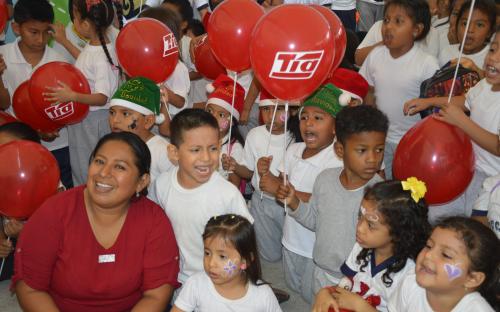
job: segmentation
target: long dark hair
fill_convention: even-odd
[[[499,311],[500,307],[499,299],[500,293],[500,242],[496,235],[487,227],[478,221],[469,218],[461,217],[449,217],[439,222],[435,228],[448,229],[454,231],[459,235],[465,245],[470,263],[469,272],[483,272],[485,275],[485,281],[480,285],[478,290],[483,297],[491,304],[495,311]]]
[[[367,188],[363,199],[375,201],[377,211],[381,213],[385,222],[389,229],[389,233],[393,246],[393,258],[396,260],[390,265],[382,276],[382,280],[387,287],[391,286],[393,281],[391,275],[402,270],[405,266],[408,259],[415,260],[418,254],[425,245],[431,229],[427,216],[428,212],[428,207],[424,199],[420,199],[417,203],[412,197],[410,191],[403,190],[401,181],[394,180],[377,183],[371,187]],[[357,262],[361,264],[361,271],[369,264],[370,257],[374,257],[373,250],[364,248],[357,257]]]
[[[203,241],[208,238],[217,236],[222,238],[227,242],[231,243],[241,256],[246,261],[247,265],[245,272],[245,277],[247,281],[251,281],[255,285],[260,285],[265,284],[261,281],[262,271],[258,253],[254,227],[247,219],[239,215],[231,214],[225,214],[227,215],[214,216],[208,221],[203,234]]]

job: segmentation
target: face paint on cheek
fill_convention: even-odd
[[[286,118],[287,118],[287,114],[284,112],[283,112],[279,115],[279,119],[281,122],[285,122]]]
[[[128,127],[130,130],[133,130],[137,128],[137,121],[135,118],[133,121]]]
[[[368,213],[366,209],[362,205],[360,209],[362,215],[368,220],[372,222],[378,222],[380,219],[378,215],[379,214],[373,213]]]
[[[456,264],[452,264],[446,263],[444,264],[444,268],[448,276],[449,281],[452,281],[457,278],[461,276],[463,272],[462,273],[462,269]]]
[[[221,130],[225,130],[224,131],[228,129],[229,127],[229,120],[225,119],[224,119],[220,121],[219,125]]]
[[[226,263],[223,268],[226,273],[227,276],[232,276],[235,272],[237,269],[237,267],[235,263],[230,259]]]

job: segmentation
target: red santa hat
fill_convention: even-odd
[[[219,106],[223,108],[229,112],[233,112],[233,117],[237,120],[239,120],[241,112],[243,111],[244,104],[245,92],[244,88],[238,83],[236,83],[236,90],[234,98],[234,110],[232,110],[232,105],[234,80],[229,77],[225,75],[221,74],[211,83],[206,85],[207,92],[211,93],[208,97],[207,104],[213,104]]]
[[[259,107],[270,106],[274,106],[276,103],[277,99],[273,96],[266,90],[263,88],[262,88],[260,93],[259,102]]]
[[[333,74],[333,75],[327,82],[331,83],[348,95],[352,98],[359,99],[362,103],[369,90],[369,85],[367,81],[358,73],[354,71],[342,68],[338,68]]]

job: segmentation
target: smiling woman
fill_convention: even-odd
[[[160,207],[141,195],[149,183],[150,153],[144,142],[135,134],[124,132],[108,134],[101,139],[91,155],[87,183],[48,199],[28,221],[22,234],[16,252],[15,274],[12,284],[16,291],[21,307],[28,311],[163,311],[177,285],[178,261],[178,249],[170,222]]]

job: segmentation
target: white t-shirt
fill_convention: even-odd
[[[255,190],[260,191],[259,185],[260,181],[260,178],[257,171],[257,162],[262,157],[273,156],[270,167],[270,172],[277,177],[280,173],[278,169],[283,157],[284,151],[284,139],[285,134],[268,136],[270,134],[265,125],[261,125],[250,130],[246,138],[244,149],[244,160],[242,164],[249,170],[254,172],[251,182],[252,185]],[[287,147],[293,139],[289,133],[287,133]],[[272,195],[267,193],[263,193],[267,198],[274,199]],[[269,144],[269,151],[266,150]]]
[[[343,167],[343,161],[334,153],[333,144],[325,148],[317,154],[312,157],[305,159],[301,158],[306,147],[305,142],[291,144],[286,153],[286,173],[290,182],[298,192],[312,193],[314,183],[318,175],[325,169],[332,168]],[[304,227],[293,218],[289,216],[287,211],[283,228],[283,235],[282,244],[289,250],[304,257],[313,258],[313,250],[315,242],[315,233]],[[281,163],[279,169],[283,173],[285,166]]]
[[[352,10],[356,8],[356,1],[354,0],[335,0],[327,2],[326,2],[320,5],[331,3],[331,10],[342,11],[348,10]]]
[[[194,103],[205,102],[207,101],[207,92],[206,87],[211,81],[204,78],[199,79],[190,81],[190,89],[188,95],[188,107],[192,108]],[[188,36],[183,36],[180,41],[182,62],[185,64],[189,72],[196,71],[196,67],[191,60],[189,49],[190,47],[190,43],[192,39]]]
[[[109,108],[109,102],[119,85],[119,71],[117,67],[111,65],[108,60],[103,48],[100,44],[96,46],[87,44],[82,51],[76,60],[75,65],[83,74],[88,80],[92,94],[100,93],[108,97],[107,105],[101,106],[90,106],[90,111],[95,111]],[[106,45],[113,62],[116,66],[118,63],[115,51],[114,44],[111,43]]]
[[[244,88],[245,92],[245,97],[248,92],[252,82],[253,78],[253,71],[250,69],[244,71],[240,73],[238,73],[237,79],[237,83],[238,83]],[[227,75],[232,79],[234,79],[235,75],[234,71],[227,70]]]
[[[46,46],[43,56],[39,63],[34,67],[26,61],[19,47],[20,36],[17,40],[11,43],[0,46],[0,54],[2,55],[7,67],[2,75],[2,79],[4,86],[9,92],[11,103],[15,91],[20,84],[31,78],[33,72],[41,66],[50,62],[56,61],[67,62],[65,58],[50,47]],[[68,137],[67,130],[65,127],[60,129],[58,138],[51,142],[42,141],[42,143],[47,149],[51,151],[63,148],[68,146]],[[6,111],[15,116],[12,106],[10,106]]]
[[[418,115],[410,116],[403,115],[403,106],[406,101],[419,97],[421,83],[432,76],[439,68],[436,59],[432,56],[423,51],[420,47],[414,45],[411,50],[404,55],[394,59],[391,55],[388,48],[384,46],[379,46],[372,50],[363,64],[359,72],[375,90],[376,102],[377,107],[388,116],[389,122],[389,128],[387,139],[389,142],[397,144],[401,138],[420,118]]]
[[[406,275],[401,284],[389,301],[388,307],[388,311],[393,312],[434,312],[427,300],[425,289],[417,285],[415,272]],[[463,297],[455,307],[449,312],[492,312],[494,311],[484,298],[477,292],[473,292]]]
[[[249,282],[247,292],[242,298],[234,300],[228,299],[220,295],[208,275],[204,272],[198,272],[189,278],[183,286],[181,291],[175,302],[175,306],[184,311],[205,312],[231,312],[235,311],[242,312],[280,312],[282,311],[276,298],[269,285],[263,285],[257,286]]]
[[[453,59],[458,58],[459,54],[459,44],[452,44],[454,45],[445,44],[440,51],[438,59],[440,68]],[[471,59],[476,65],[476,66],[482,69],[484,64],[485,58],[489,50],[489,44],[487,44],[482,50],[474,54],[464,54],[461,56]]]
[[[360,0],[360,1],[369,3],[379,5],[384,5],[384,1],[380,1],[368,0]]]
[[[449,28],[449,17],[447,16],[443,18],[437,18],[437,14],[434,19],[434,16],[431,20],[431,26],[435,28],[444,27],[442,26],[448,25]]]
[[[173,73],[171,75],[164,83],[166,87],[176,94],[184,98],[185,100],[184,106],[182,108],[178,108],[171,104],[169,104],[168,109],[171,118],[173,119],[174,116],[182,110],[188,107],[188,100],[187,96],[190,89],[190,85],[189,72],[185,64],[179,61],[176,66]]]
[[[244,151],[243,146],[238,142],[236,141],[232,144],[231,144],[229,148],[230,152],[230,156],[234,158],[237,163],[240,164],[243,162],[244,155]],[[228,151],[228,135],[227,135],[223,138],[222,142],[219,159],[219,166],[218,171],[221,175],[223,178],[227,179],[229,175],[228,172],[223,169],[222,164],[222,155],[225,154],[227,155]]]
[[[167,147],[169,144],[167,140],[158,135],[154,135],[153,137],[149,139],[146,143],[150,151],[151,155],[150,181],[148,188],[148,193],[154,186],[155,180],[163,173],[168,171],[171,167],[175,166],[171,162],[168,157]]]
[[[491,86],[484,78],[480,82],[470,89],[466,96],[465,106],[470,110],[470,118],[476,123],[486,130],[492,133],[497,134],[500,128],[500,107],[498,104],[500,100],[500,92],[495,92],[491,90]],[[500,158],[483,149],[473,142],[473,146],[476,159],[475,167],[489,176],[500,174]]]
[[[160,205],[165,211],[171,222],[180,252],[180,263],[179,282],[184,283],[188,277],[195,273],[203,271],[203,261],[204,249],[202,235],[209,219],[214,216],[233,213],[243,216],[253,223],[253,219],[241,194],[235,186],[220,176],[219,172],[214,172],[208,182],[194,189],[186,189],[179,184],[177,176],[179,167],[172,167],[169,171],[160,175],[157,179],[154,187],[148,197]]]
[[[395,258],[390,258],[376,266],[373,254],[371,253],[369,263],[361,271],[361,262],[357,263],[357,257],[363,248],[356,242],[348,258],[341,268],[342,273],[347,277],[352,278],[353,285],[351,292],[360,294],[365,300],[370,297],[378,297],[380,300],[380,304],[375,307],[378,311],[387,311],[387,302],[394,292],[399,288],[404,277],[409,273],[414,272],[415,268],[415,264],[413,260],[409,259],[407,260],[404,268],[400,272],[390,274],[390,278],[392,279],[392,283],[389,287],[385,285],[382,278],[389,266],[394,262]]]
[[[490,228],[494,231],[498,238],[500,238],[500,174],[487,178],[483,183],[482,190],[473,207],[473,215],[482,216],[487,216],[488,221],[490,225]]]
[[[431,27],[425,39],[415,42],[415,45],[421,47],[424,51],[433,56],[437,57],[440,49],[440,39],[438,31],[435,28]],[[382,35],[382,30],[383,20],[375,22],[369,30],[363,40],[360,44],[357,49],[365,48],[366,47],[371,46],[383,40]]]
[[[284,4],[298,4],[309,5],[313,4],[317,5],[321,5],[332,4],[330,3],[335,2],[337,1],[329,0],[284,0],[283,3]],[[338,2],[345,2],[346,0],[338,0]],[[351,0],[347,0],[348,3],[349,2],[354,2]]]

